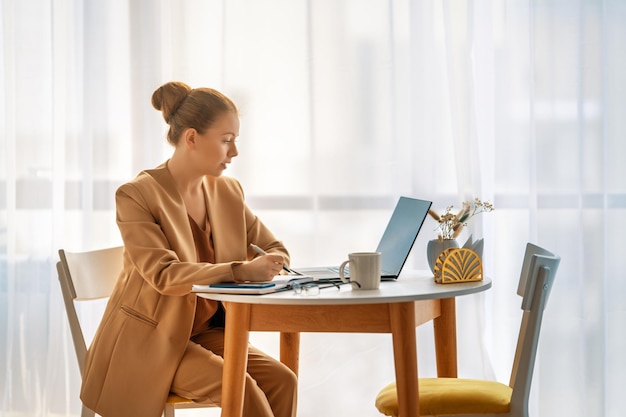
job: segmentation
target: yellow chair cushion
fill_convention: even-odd
[[[509,412],[512,390],[509,386],[493,381],[450,378],[419,378],[419,400],[420,414],[433,416],[444,415],[475,414],[493,414]],[[376,399],[376,407],[384,415],[398,417],[398,404],[395,382],[388,385],[381,390]]]

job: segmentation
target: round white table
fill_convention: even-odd
[[[427,271],[404,271],[396,281],[382,282],[378,290],[353,290],[350,285],[320,289],[319,295],[307,296],[288,291],[262,295],[248,295],[209,293],[198,293],[198,296],[221,301],[226,311],[222,405],[222,417],[242,417],[244,380],[247,357],[247,348],[250,331],[276,331],[281,333],[280,350],[280,360],[298,373],[300,332],[392,333],[396,380],[400,416],[419,416],[416,331],[415,327],[433,319],[438,377],[457,377],[456,315],[455,297],[481,292],[491,288],[491,280],[450,284],[435,284],[431,273]]]

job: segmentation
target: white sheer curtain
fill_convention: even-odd
[[[472,197],[493,201],[497,211],[476,217],[466,233],[485,238],[485,272],[495,280],[490,293],[458,300],[459,371],[462,376],[493,377],[507,383],[519,321],[519,301],[514,294],[525,243],[530,240],[559,253],[563,259],[546,315],[533,387],[532,416],[623,416],[626,410],[621,400],[626,346],[626,258],[621,253],[626,205],[625,77],[626,3],[619,0],[465,0],[213,0],[149,0],[79,1],[3,0],[0,7],[0,336],[0,416],[78,416],[79,378],[54,269],[57,249],[86,250],[120,243],[114,220],[113,190],[140,170],[160,163],[171,153],[164,140],[165,126],[148,101],[154,88],[174,78],[195,86],[214,86],[232,97],[241,108],[240,154],[228,172],[242,181],[251,206],[289,246],[296,264],[338,263],[349,251],[374,248],[399,194],[431,199],[438,211]],[[377,390],[394,377],[390,338],[385,335],[302,335],[299,416],[340,415],[378,416],[372,404]],[[420,374],[434,375],[432,329],[425,325],[418,333]],[[419,236],[406,268],[426,268],[425,247],[436,225],[429,220]],[[271,352],[278,352],[275,335],[255,334],[252,342]],[[216,415],[220,410],[211,410],[187,415]]]

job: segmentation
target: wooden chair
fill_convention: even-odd
[[[82,301],[87,302],[109,297],[112,291],[119,274],[122,269],[123,257],[123,246],[85,252],[75,253],[59,250],[60,260],[57,264],[57,270],[74,346],[80,371],[82,376],[87,350],[87,346],[75,306],[75,301]],[[164,417],[175,417],[175,409],[190,408],[199,408],[212,407],[212,405],[200,404],[174,394],[170,394],[164,406]],[[95,413],[84,405],[82,407],[81,417],[94,417]]]
[[[543,313],[560,261],[559,257],[538,246],[528,243],[526,249],[517,294],[523,297],[521,306],[523,313],[515,356],[509,386],[494,381],[454,378],[420,378],[418,382],[420,416],[467,416],[488,414],[510,417],[528,417],[528,405],[532,378]],[[395,382],[381,389],[376,399],[376,407],[383,414],[390,416],[398,416],[398,406]]]

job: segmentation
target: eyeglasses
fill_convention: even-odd
[[[329,288],[335,288],[339,291],[342,285],[350,284],[350,282],[344,283],[345,282],[338,283],[330,282],[332,283],[325,284],[319,285],[321,284],[309,283],[301,284],[297,283],[293,284],[292,288],[295,294],[303,296],[315,296],[319,295],[321,290]],[[353,284],[359,284],[354,282]]]

